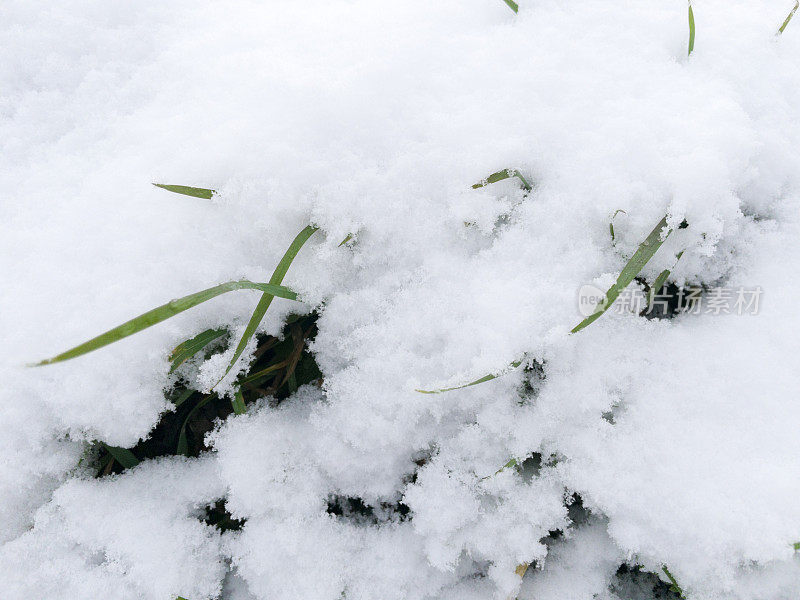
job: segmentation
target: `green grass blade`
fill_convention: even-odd
[[[685,598],[685,597],[681,588],[678,584],[676,580],[665,565],[662,566],[662,570],[671,582],[671,587],[672,591],[676,592],[681,598]]]
[[[793,549],[796,551],[800,551],[800,542],[797,542],[793,544]]]
[[[192,338],[183,342],[174,348],[169,357],[171,363],[170,374],[174,372],[177,368],[187,360],[192,357],[212,342],[227,333],[227,329],[209,329],[204,331]]]
[[[653,301],[656,295],[664,285],[667,279],[671,273],[671,269],[664,269],[658,276],[653,284],[650,288],[647,301],[647,310],[651,309]],[[673,270],[685,251],[684,249],[676,255],[676,260],[672,267]]]
[[[427,394],[436,394],[461,389],[483,383],[495,379],[504,375],[520,366],[522,364],[522,360],[511,362],[508,367],[497,373],[486,375],[480,378],[465,384],[453,387],[430,390],[415,389],[416,392]]]
[[[189,451],[188,440],[186,432],[186,428],[189,421],[199,409],[210,401],[215,396],[212,394],[208,394],[199,400],[195,406],[191,410],[187,416],[180,430],[176,453],[186,456],[189,456]]]
[[[688,0],[688,10],[689,32],[688,52],[687,56],[690,56],[694,48],[695,36],[695,22],[691,0]]]
[[[175,408],[179,407],[181,405],[193,395],[197,391],[193,389],[187,388],[173,401]]]
[[[245,413],[246,409],[243,396],[241,390],[236,390],[234,397],[232,401],[232,406],[235,414],[240,415]]]
[[[171,192],[188,196],[206,199],[211,199],[216,192],[215,190],[188,186],[153,183],[153,185]]]
[[[662,230],[666,227],[666,215],[659,222],[629,260],[621,272],[616,281],[608,290],[605,298],[598,306],[597,311],[585,319],[571,330],[571,333],[575,333],[583,329],[596,320],[610,307],[622,291],[642,270],[670,234],[671,230],[667,231],[666,235],[661,239]]]
[[[528,192],[532,191],[532,187],[525,177],[518,171],[514,169],[503,169],[503,170],[493,173],[483,180],[471,186],[474,190],[512,177],[518,178],[523,188]]]
[[[503,0],[503,1],[514,13],[518,13],[518,4],[512,0]]]
[[[118,463],[127,469],[132,468],[138,465],[140,461],[136,457],[129,449],[111,446],[103,443],[103,445],[107,451],[111,454]]]
[[[346,244],[354,238],[353,234],[349,234],[338,244],[338,248]]]
[[[98,349],[141,331],[222,294],[235,290],[246,289],[260,290],[271,297],[276,296],[293,300],[297,299],[296,293],[286,287],[274,284],[255,283],[247,280],[242,280],[224,283],[193,294],[176,299],[140,315],[92,339],[51,358],[28,366],[41,366],[71,359]]]
[[[263,318],[276,294],[265,291],[260,300],[237,346],[232,359],[220,381],[227,375],[238,360]],[[293,260],[306,241],[317,231],[317,227],[309,225],[298,234],[292,242],[274,271],[269,283],[278,286],[283,280]]]
[[[782,34],[791,20],[794,15],[800,7],[800,0],[796,0],[795,5],[789,13],[781,26],[778,31],[778,35]]]

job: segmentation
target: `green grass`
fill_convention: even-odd
[[[662,570],[670,581],[671,583],[670,589],[674,592],[678,594],[681,598],[685,597],[681,588],[676,580],[672,574],[671,574],[666,565],[662,565]]]
[[[688,52],[687,56],[690,56],[693,51],[694,47],[695,39],[695,20],[691,0],[688,0],[688,13],[689,31]]]
[[[777,35],[782,34],[791,20],[794,15],[800,7],[800,0],[796,0],[794,7],[791,10],[778,30]]]
[[[514,0],[503,0],[503,1],[514,13],[518,13],[519,6],[518,5]]]
[[[297,297],[295,292],[286,287],[270,283],[256,283],[245,280],[224,283],[202,291],[173,300],[132,319],[85,342],[48,359],[43,360],[30,366],[40,366],[72,359],[118,341],[148,328],[224,293],[244,289],[261,290],[265,295],[276,296],[296,301]]]
[[[202,332],[196,336],[190,339],[185,341],[174,348],[169,357],[171,365],[169,372],[171,374],[187,360],[191,358],[214,341],[227,334],[229,330],[224,329],[209,329]]]
[[[227,375],[236,363],[264,317],[272,301],[276,294],[265,291],[256,307],[236,348],[233,356],[221,380]],[[269,283],[276,286],[281,284],[293,260],[306,241],[317,231],[317,227],[310,225],[302,230],[294,239],[275,269]]]
[[[139,464],[139,461],[133,453],[129,449],[112,446],[103,443],[102,445],[109,454],[124,468],[129,469]]]
[[[596,311],[572,329],[570,333],[575,333],[583,329],[592,323],[605,313],[617,298],[622,290],[626,288],[643,269],[670,234],[672,230],[667,230],[666,234],[661,238],[663,230],[667,227],[666,222],[666,215],[657,224],[627,263],[614,283],[605,294],[605,298],[598,306]]]
[[[472,189],[477,189],[506,179],[514,177],[518,179],[522,187],[528,192],[532,191],[532,186],[522,174],[517,169],[504,169],[491,174],[485,179],[472,185]]]
[[[153,185],[171,192],[183,195],[206,199],[211,199],[216,192],[215,190],[188,186],[153,183]]]

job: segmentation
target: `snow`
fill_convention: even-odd
[[[0,414],[0,562],[5,598],[201,600],[456,598],[614,598],[613,574],[623,562],[661,575],[666,564],[689,598],[776,600],[800,595],[800,562],[791,545],[800,540],[800,409],[795,275],[800,267],[800,21],[775,36],[792,2],[697,0],[695,51],[687,58],[687,6],[681,2],[525,1],[515,16],[501,0],[252,2],[248,0],[115,3],[69,0],[46,6],[7,0],[0,9],[0,241],[3,410]],[[49,357],[172,298],[241,277],[265,282],[290,241],[309,222],[321,227],[296,258],[285,280],[304,302],[275,299],[261,330],[276,335],[290,311],[321,311],[313,352],[325,379],[322,390],[308,385],[277,407],[265,402],[219,424],[205,457],[146,461],[122,475],[94,479],[88,445],[95,440],[129,448],[149,433],[169,406],[162,392],[171,385],[167,355],[176,344],[209,327],[243,328],[257,300],[255,292],[232,292],[109,347],[65,363],[34,369],[23,364]],[[642,274],[649,282],[685,248],[672,282],[763,289],[759,315],[687,315],[659,322],[612,311],[577,335],[579,288],[612,282],[639,243],[665,214],[674,230]],[[413,391],[462,383],[503,368],[523,355],[545,366],[536,394],[521,395],[522,369],[482,385],[434,396]],[[243,529],[221,534],[200,519],[204,507],[222,498]],[[507,166],[522,170],[535,185],[527,196],[510,180],[474,190],[470,185]],[[328,511],[334,498],[357,498],[374,509],[374,521]],[[210,201],[168,194],[151,181],[210,187],[219,191]],[[225,372],[225,354],[187,371],[205,389]],[[571,526],[566,505],[576,493],[592,513],[589,523]],[[534,452],[546,458],[537,473],[498,468]],[[532,561],[521,589],[515,566]],[[559,528],[564,539],[542,541]]]

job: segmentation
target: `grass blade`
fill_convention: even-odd
[[[671,586],[672,591],[676,592],[681,598],[685,598],[685,597],[681,588],[678,584],[676,580],[665,565],[663,565],[662,570],[671,582]]]
[[[796,0],[795,5],[789,13],[781,26],[776,34],[778,35],[782,34],[791,20],[794,15],[800,7],[800,0]]]
[[[139,464],[139,461],[133,453],[129,449],[111,446],[103,443],[104,448],[109,452],[120,465],[127,469],[132,468]]]
[[[238,360],[263,318],[276,294],[265,291],[260,300],[237,346],[232,359],[220,381],[227,375]],[[292,242],[274,271],[269,283],[275,286],[279,287],[296,255],[308,239],[317,231],[317,227],[309,225],[298,234]]]
[[[243,397],[241,390],[236,390],[232,403],[233,410],[236,415],[240,415],[245,413],[246,409]]]
[[[227,292],[243,289],[252,289],[259,290],[267,294],[293,300],[297,299],[296,293],[286,287],[274,284],[255,283],[247,280],[241,280],[224,283],[208,289],[176,299],[140,315],[92,339],[51,358],[28,366],[41,366],[71,359],[98,349],[127,337],[161,322],[195,306]]]
[[[191,397],[196,391],[196,390],[190,388],[186,388],[182,393],[178,395],[178,397],[174,399],[173,403],[176,409],[178,407]]]
[[[497,373],[487,375],[468,383],[459,386],[430,390],[415,389],[416,392],[427,394],[436,394],[461,389],[483,383],[495,379],[504,375],[520,366],[522,364],[522,360],[511,362],[508,367]]]
[[[503,0],[503,1],[514,13],[518,13],[518,4],[512,0]]]
[[[216,192],[215,190],[188,186],[153,183],[153,185],[171,192],[188,196],[206,199],[211,199]]]
[[[668,230],[662,241],[661,236],[662,231],[666,226],[666,215],[658,223],[630,259],[621,272],[616,281],[609,289],[604,300],[600,302],[596,311],[572,329],[570,333],[575,333],[583,329],[596,320],[610,307],[622,291],[637,276],[670,234],[672,230]]]
[[[471,186],[474,190],[512,177],[518,178],[521,183],[521,186],[528,192],[532,191],[532,186],[520,172],[514,169],[503,169],[503,170],[493,173],[483,180]]]
[[[172,363],[169,372],[171,374],[182,364],[187,360],[192,357],[212,342],[227,333],[227,329],[209,329],[192,338],[183,342],[174,348],[169,357],[169,361]]]
[[[212,393],[207,395],[203,396],[191,410],[187,416],[180,430],[177,446],[177,453],[185,456],[189,456],[189,451],[188,440],[186,432],[186,428],[189,421],[199,409],[210,401],[214,396]]]
[[[694,48],[695,34],[695,22],[691,0],[688,0],[688,10],[689,32],[688,52],[687,56],[690,56]]]

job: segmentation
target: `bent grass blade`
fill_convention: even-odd
[[[493,173],[483,180],[471,186],[474,190],[515,176],[520,182],[522,187],[528,192],[532,191],[532,186],[522,174],[517,169],[505,169]]]
[[[233,356],[224,374],[217,383],[221,382],[237,362],[262,320],[274,297],[279,295],[265,290],[236,348]],[[296,255],[308,239],[319,229],[315,226],[309,225],[298,234],[292,242],[274,271],[269,284],[279,287]]]
[[[60,354],[28,366],[40,366],[72,359],[98,349],[132,335],[172,317],[180,313],[220,295],[234,290],[249,289],[259,290],[267,294],[297,301],[297,296],[295,292],[283,286],[270,283],[257,283],[245,280],[224,283],[202,291],[176,299],[140,315],[110,330]]]
[[[153,185],[171,192],[183,195],[206,199],[211,199],[216,192],[215,190],[189,186],[154,183]]]

